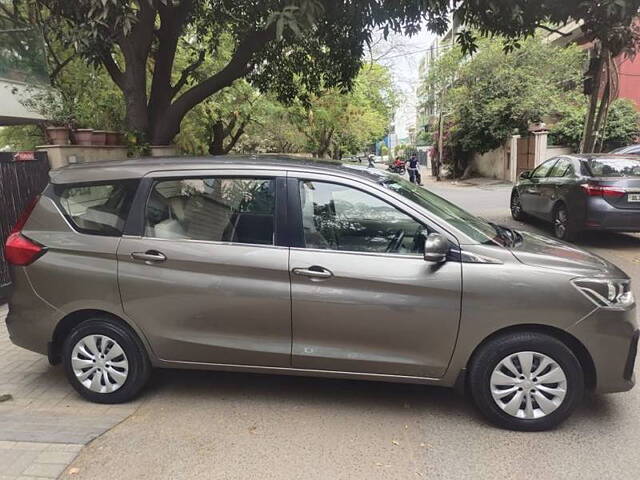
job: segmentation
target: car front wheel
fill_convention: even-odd
[[[525,219],[526,215],[522,208],[520,196],[518,192],[514,191],[511,196],[510,207],[512,217],[514,220],[521,221]]]
[[[63,362],[66,375],[72,386],[85,398],[93,402],[110,404],[125,402],[135,397],[145,384],[149,376],[151,368],[144,348],[137,336],[128,327],[106,318],[93,318],[83,322],[73,329],[65,341],[63,347]]]
[[[583,397],[584,391],[584,375],[579,361],[570,349],[562,342],[553,336],[536,332],[520,332],[497,337],[483,344],[473,358],[469,373],[469,385],[474,401],[481,412],[496,425],[507,429],[525,431],[541,431],[556,427],[572,413]]]

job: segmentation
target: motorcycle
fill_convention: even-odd
[[[387,170],[390,172],[398,174],[403,175],[406,173],[406,166],[405,162],[394,162],[388,166]]]

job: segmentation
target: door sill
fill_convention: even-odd
[[[347,379],[353,379],[402,383],[425,384],[442,384],[443,378],[439,378],[385,374],[326,370],[268,366],[242,365],[179,361],[158,360],[154,366],[162,368],[172,368],[206,370],[238,372],[284,375],[317,377]]]

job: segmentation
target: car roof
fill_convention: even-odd
[[[139,158],[114,161],[103,161],[70,165],[50,172],[51,182],[57,184],[94,182],[140,178],[153,172],[218,169],[248,169],[281,170],[285,171],[289,169],[300,170],[322,173],[341,173],[376,182],[387,175],[384,171],[363,166],[343,163],[338,161],[280,155],[261,154],[263,155],[233,155],[196,157],[188,156]]]
[[[562,157],[567,158],[571,158],[582,161],[589,161],[595,159],[620,160],[630,159],[638,161],[638,156],[630,154],[604,153],[585,153],[583,154],[566,154],[558,155],[552,158],[558,158]]]

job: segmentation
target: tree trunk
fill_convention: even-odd
[[[597,59],[594,81],[590,97],[590,102],[589,107],[585,121],[583,136],[580,147],[580,153],[591,153],[595,145],[595,132],[598,127],[596,124],[596,115],[601,88],[602,74],[605,55],[605,51],[601,50]]]
[[[214,155],[222,155],[226,153],[223,145],[225,136],[225,128],[222,120],[218,120],[213,124],[211,134],[209,146],[209,154]]]

